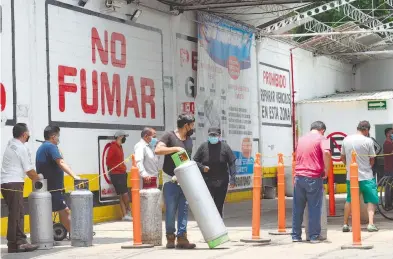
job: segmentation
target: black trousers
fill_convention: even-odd
[[[216,206],[219,213],[222,218],[223,216],[223,208],[228,189],[229,179],[223,180],[215,180],[205,179],[208,188]]]
[[[9,248],[17,248],[17,246],[21,245],[26,243],[26,236],[24,233],[24,216],[23,193],[24,183],[7,183],[5,184],[1,184],[1,188],[10,189],[15,191],[4,190],[2,189],[1,192],[8,207],[8,223],[7,236],[8,244],[7,244]]]

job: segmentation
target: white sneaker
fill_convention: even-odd
[[[127,213],[122,219],[124,221],[132,221],[133,219],[131,215],[131,213]]]

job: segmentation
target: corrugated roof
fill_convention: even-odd
[[[378,100],[386,100],[393,99],[393,90],[387,90],[385,91],[362,92],[355,91],[351,92],[339,93],[311,99],[299,101],[298,104],[308,103],[312,103],[335,102],[348,102],[355,101]]]

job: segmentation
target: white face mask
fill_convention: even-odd
[[[59,136],[54,136],[57,137],[55,139],[58,146],[60,143],[60,141]]]

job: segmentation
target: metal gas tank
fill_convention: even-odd
[[[75,190],[70,193],[71,224],[71,229],[70,233],[71,241],[71,246],[79,247],[83,247],[92,246],[93,234],[93,193],[89,190],[88,185],[88,181],[84,179],[84,180],[74,180]]]
[[[45,250],[53,248],[54,237],[53,234],[52,206],[51,195],[47,190],[47,180],[42,177],[33,183],[33,190],[28,199],[30,219],[30,233],[31,243],[34,244],[39,245],[39,249]]]

